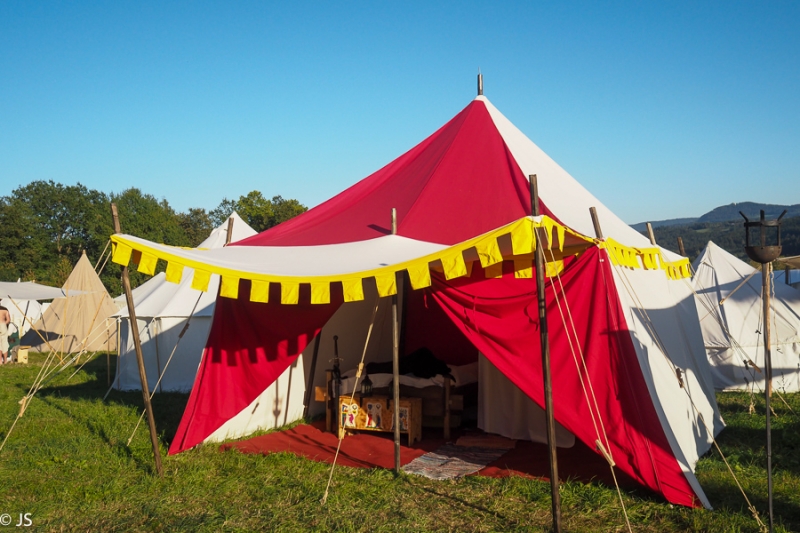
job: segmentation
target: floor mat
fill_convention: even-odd
[[[295,426],[289,430],[278,431],[240,441],[223,444],[221,448],[225,450],[231,449],[253,454],[290,453],[316,461],[332,463],[338,441],[335,435],[324,431],[325,420]],[[520,476],[541,479],[549,479],[548,449],[546,445],[527,441],[516,441],[516,446],[505,453],[499,458],[480,470],[477,475],[495,477]],[[394,448],[392,433],[364,433],[349,436],[344,439],[338,462],[342,466],[366,468],[394,468]],[[573,448],[558,448],[559,473],[561,478],[587,481],[596,480],[612,486],[614,482],[607,463],[602,457],[583,443],[577,441]],[[423,440],[416,443],[413,448],[401,445],[401,466],[448,443],[442,436],[441,429],[433,430],[423,427]],[[634,488],[640,486],[618,469],[617,474],[621,486]],[[456,431],[452,438],[457,441],[461,437],[475,435]]]
[[[502,448],[487,448],[447,444],[432,452],[427,453],[413,460],[408,464],[402,467],[402,471],[436,480],[454,479],[478,472],[505,454],[508,449]]]

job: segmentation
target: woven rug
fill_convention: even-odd
[[[438,480],[454,479],[477,472],[498,459],[506,453],[507,449],[472,447],[460,446],[447,444],[431,452],[425,454],[413,460],[401,468],[404,472]]]

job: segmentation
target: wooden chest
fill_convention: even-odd
[[[343,396],[339,398],[340,429],[349,430],[362,430],[390,432],[394,432],[394,403],[392,398],[381,396],[357,397]],[[408,441],[409,445],[421,440],[422,424],[422,400],[418,398],[405,398],[401,397],[399,402],[400,432],[408,434]]]

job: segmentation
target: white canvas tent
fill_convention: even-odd
[[[31,350],[45,352],[54,350],[63,353],[78,353],[86,351],[116,351],[116,322],[112,317],[117,309],[89,260],[84,251],[61,290],[65,296],[54,299],[31,330],[22,339],[22,345],[31,345]]]
[[[191,276],[186,276],[181,284],[166,283],[164,273],[160,273],[133,291],[133,296],[149,387],[151,391],[187,391],[191,390],[208,334],[218,288],[210,286],[208,293],[191,288]],[[141,385],[133,342],[129,329],[130,322],[126,307],[115,316],[119,319],[120,345],[116,376],[114,387],[121,390],[141,390]],[[212,232],[197,248],[202,249],[221,249],[226,243],[228,222],[226,221]],[[231,216],[233,223],[231,243],[257,234],[235,211]],[[180,337],[188,323],[187,331]]]
[[[764,367],[763,304],[761,299],[762,277],[760,272],[710,241],[694,263],[694,282],[698,311],[706,349],[711,367],[715,388],[719,390],[764,390],[765,384]],[[793,392],[800,390],[800,291],[782,282],[783,272],[774,273],[771,328],[771,353],[773,372],[773,388],[781,391]]]

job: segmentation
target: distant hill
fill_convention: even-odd
[[[751,220],[756,219],[760,217],[760,210],[764,210],[767,219],[773,219],[778,217],[785,209],[787,213],[784,218],[787,218],[800,216],[800,204],[792,205],[783,205],[763,204],[751,202],[742,202],[718,207],[698,218],[697,222],[708,222],[743,221],[740,211],[744,213]]]
[[[685,225],[663,226],[654,229],[654,235],[658,244],[672,251],[679,253],[677,238],[681,237],[687,257],[693,261],[705,247],[708,241],[712,241],[735,256],[749,263],[744,248],[745,243],[744,220],[740,217],[740,221],[710,222],[696,222]],[[800,255],[800,216],[790,217],[783,217],[781,228],[782,243],[784,256]],[[641,232],[646,235],[646,230]]]
[[[697,218],[680,218],[657,221],[650,221],[654,229],[659,227],[688,225],[697,222],[713,222],[744,221],[739,212],[741,211],[751,220],[760,218],[760,210],[764,210],[767,219],[777,218],[784,209],[788,211],[784,218],[800,216],[800,204],[787,205],[764,204],[752,202],[741,202],[718,207]],[[640,232],[646,232],[646,221],[630,226]]]

